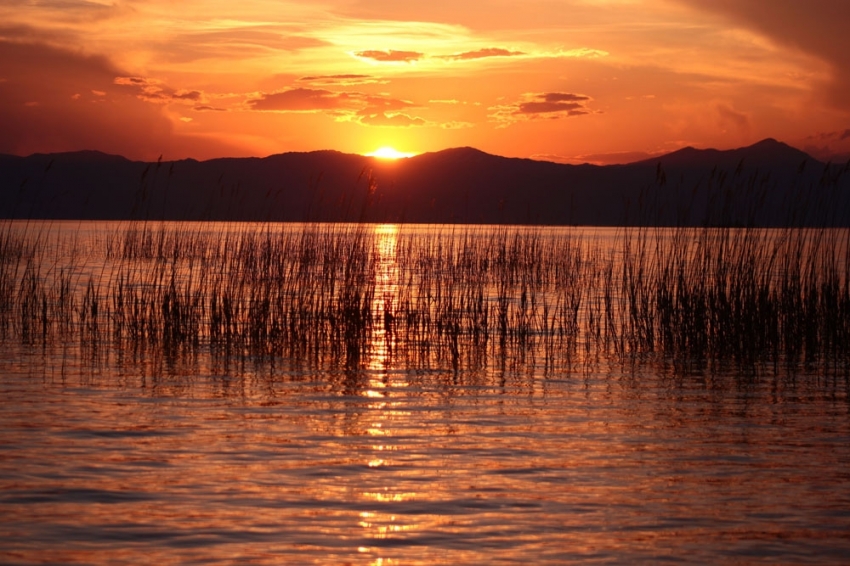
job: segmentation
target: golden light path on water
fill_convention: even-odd
[[[392,224],[380,224],[374,227],[375,252],[376,256],[374,318],[379,321],[373,333],[366,367],[369,375],[368,384],[361,394],[371,400],[368,404],[370,422],[367,432],[371,439],[372,456],[367,463],[368,467],[376,469],[393,465],[396,451],[403,447],[385,442],[394,435],[393,425],[396,421],[411,419],[412,413],[403,409],[403,404],[395,397],[409,386],[405,373],[392,371],[392,359],[394,342],[392,312],[399,288],[399,268],[396,260],[399,226]],[[415,522],[404,523],[392,513],[369,511],[361,511],[359,525],[365,529],[368,538],[385,539],[393,534],[414,531],[422,525]],[[402,502],[416,498],[420,494],[415,491],[399,491],[395,485],[386,485],[376,490],[363,492],[361,496],[364,500],[375,503]],[[374,552],[378,549],[361,546],[357,549],[361,552]],[[372,564],[384,564],[384,559],[377,557]]]

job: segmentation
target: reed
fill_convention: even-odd
[[[761,364],[778,368],[819,367],[850,372],[850,229],[725,227],[622,228],[611,246],[578,229],[553,235],[543,229],[516,227],[448,227],[427,231],[398,231],[387,244],[373,224],[304,224],[299,230],[268,224],[180,224],[135,221],[102,240],[100,249],[49,259],[58,245],[45,234],[34,234],[8,222],[0,231],[0,338],[29,344],[78,341],[82,349],[99,347],[163,357],[210,355],[224,359],[270,360],[283,357],[313,367],[362,368],[373,362],[463,370],[541,358],[548,372],[601,360],[667,362],[682,369]]]

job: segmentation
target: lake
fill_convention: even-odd
[[[616,229],[453,226],[5,222],[0,257],[0,561],[11,564],[254,563],[406,564],[435,563],[841,563],[850,555],[850,374],[846,230]]]

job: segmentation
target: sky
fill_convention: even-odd
[[[625,163],[691,146],[725,149],[745,146],[771,136],[825,160],[844,161],[850,156],[850,2],[845,0],[445,0],[406,3],[395,0],[167,0],[0,0],[0,152],[20,155],[92,149],[140,160],[260,156],[286,152],[330,149],[365,154],[384,146],[412,154],[468,145],[493,154],[574,163]]]

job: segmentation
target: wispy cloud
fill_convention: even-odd
[[[247,104],[252,110],[271,111],[314,111],[345,108],[350,108],[354,101],[351,95],[346,93],[337,93],[322,89],[296,88],[279,92],[263,94],[257,98],[248,100]]]
[[[378,50],[365,50],[356,52],[353,54],[360,58],[372,60],[378,62],[398,62],[409,63],[417,61],[423,58],[426,54],[414,51]]]
[[[389,81],[370,75],[364,74],[338,74],[334,75],[316,75],[300,77],[297,82],[304,82],[316,86],[349,86],[373,84],[387,84]]]
[[[477,50],[469,51],[441,56],[440,57],[448,60],[461,61],[473,60],[496,57],[513,57],[526,55],[526,52],[510,50],[502,48],[483,48]]]
[[[583,164],[602,165],[627,164],[650,159],[662,155],[667,152],[662,151],[654,152],[630,151],[623,151],[621,152],[595,153],[574,155],[569,156],[557,154],[533,154],[530,159],[577,165]]]
[[[402,127],[427,125],[428,121],[420,117],[408,115],[407,111],[417,106],[413,103],[406,100],[380,95],[373,95],[357,92],[335,92],[324,89],[295,88],[272,93],[266,93],[247,101],[248,107],[253,110],[287,112],[327,112],[338,121],[352,121],[371,126],[391,126]]]
[[[834,105],[845,110],[850,109],[850,98],[846,95],[850,87],[850,34],[846,33],[846,22],[850,20],[850,3],[845,0],[811,0],[804,2],[797,0],[749,0],[745,2],[734,0],[676,0],[680,3],[722,15],[738,25],[755,31],[768,37],[776,45],[806,52],[828,63],[833,71],[827,91]]]

